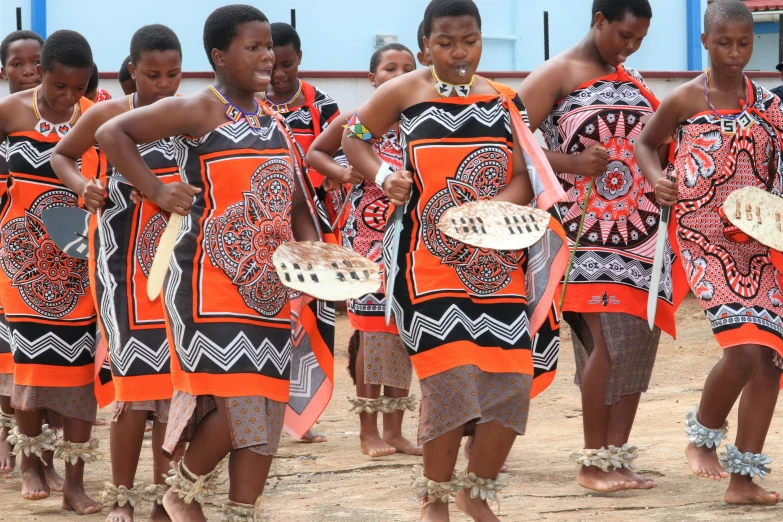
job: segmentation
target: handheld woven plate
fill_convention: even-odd
[[[547,212],[530,207],[517,205],[512,203],[489,200],[481,200],[448,209],[441,217],[437,225],[439,230],[446,235],[461,242],[475,247],[499,250],[515,250],[527,248],[543,238],[549,224],[550,216]]]
[[[89,251],[88,236],[90,213],[80,208],[62,206],[64,207],[50,207],[42,212],[41,219],[48,234],[57,247],[66,254],[77,259],[87,260]]]
[[[783,198],[774,195],[762,189],[754,187],[745,187],[730,194],[723,206],[723,211],[727,219],[742,232],[764,245],[779,251],[783,251]]]
[[[277,248],[271,258],[281,282],[288,287],[322,300],[335,301],[358,298],[369,293],[377,292],[381,285],[379,265],[341,246],[318,242],[303,241],[286,243]]]

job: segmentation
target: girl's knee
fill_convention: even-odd
[[[732,368],[740,374],[753,374],[766,359],[771,360],[771,355],[768,348],[757,345],[740,345],[724,349],[723,358],[730,363]]]

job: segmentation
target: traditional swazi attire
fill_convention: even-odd
[[[386,236],[385,260],[396,273],[393,290],[393,312],[399,332],[421,384],[422,398],[418,441],[421,445],[464,424],[497,421],[521,434],[525,431],[531,395],[540,392],[552,379],[559,346],[557,315],[552,313],[554,293],[568,258],[562,231],[554,219],[544,239],[526,251],[497,251],[472,247],[444,236],[435,225],[446,210],[470,201],[495,197],[512,179],[512,161],[531,161],[529,170],[538,208],[547,209],[564,195],[524,122],[525,114],[521,101],[510,88],[490,81],[499,94],[439,98],[413,105],[402,112],[399,125],[404,168],[413,173],[414,181],[402,224],[398,257],[391,259],[389,232]],[[513,157],[512,124],[526,157]],[[547,339],[539,343],[538,330],[547,331]]]
[[[130,199],[133,189],[110,164],[101,173],[100,179],[106,188],[106,203],[95,216],[90,229],[91,252],[90,267],[102,340],[106,343],[113,383],[115,404],[114,421],[127,409],[147,411],[159,422],[167,422],[169,406],[173,391],[170,369],[169,349],[161,300],[150,301],[147,295],[147,281],[157,247],[169,217],[148,199],[136,204]],[[169,139],[138,146],[140,154],[151,171],[164,183],[180,181],[179,171]],[[134,94],[128,97],[128,110],[134,110]]]
[[[163,293],[174,391],[164,448],[171,452],[180,440],[187,440],[199,421],[221,401],[225,401],[234,449],[247,448],[259,454],[275,455],[285,416],[288,431],[299,438],[311,427],[330,399],[333,382],[333,361],[334,311],[328,303],[298,296],[289,301],[289,293],[277,276],[270,257],[279,245],[292,240],[291,215],[292,199],[296,185],[305,191],[311,204],[313,190],[307,179],[303,157],[280,117],[267,109],[245,115],[213,89],[214,94],[226,104],[229,121],[201,137],[176,136],[171,138],[182,181],[201,189],[180,230]],[[315,221],[323,213],[312,209]]]
[[[362,350],[364,359],[364,383],[408,390],[411,385],[413,369],[407,352],[399,336],[394,322],[386,325],[384,315],[386,305],[385,288],[381,287],[379,291],[348,301],[348,315],[351,325],[356,331],[357,350]],[[374,183],[365,181],[352,190],[344,221],[340,229],[343,245],[383,266],[383,241],[389,207],[389,203],[381,188]],[[402,169],[402,152],[395,128],[373,143],[374,150],[382,160],[397,170]],[[414,399],[401,401],[387,401],[385,396],[378,399],[366,401],[360,398],[351,402],[355,405],[365,405],[383,413],[387,409],[383,403],[393,402],[393,409],[414,409]]]
[[[673,291],[670,266],[676,261],[672,249],[667,245],[655,327],[652,332],[647,323],[647,301],[658,230],[659,210],[652,187],[643,176],[634,156],[634,145],[643,127],[643,119],[650,117],[659,104],[638,73],[620,65],[615,73],[586,82],[558,101],[540,128],[550,151],[575,155],[596,144],[606,149],[610,157],[607,172],[594,178],[567,173],[556,173],[567,195],[555,208],[572,250],[582,219],[583,224],[562,310],[564,319],[570,323],[577,366],[576,381],[580,385],[587,361],[594,345],[589,329],[581,314],[592,313],[599,314],[602,331],[611,360],[611,368],[606,387],[605,405],[615,404],[624,396],[646,391],[650,382],[661,330],[675,336],[674,310],[686,293]],[[589,200],[584,202],[591,183]]]
[[[277,112],[283,117],[294,136],[297,143],[306,154],[314,141],[325,129],[337,119],[340,114],[337,102],[329,95],[306,81],[299,80],[299,90],[293,100],[297,99],[299,95],[303,96],[304,102],[301,106],[292,107],[288,104],[275,104],[266,98],[262,96],[262,100],[266,106]],[[327,192],[322,188],[324,176],[310,167],[308,177],[316,191],[316,196],[323,204],[329,217],[329,223],[334,221],[338,209],[342,207],[345,194],[344,190],[334,190]],[[322,227],[325,241],[332,243],[338,243],[337,231]]]
[[[5,396],[10,397],[13,387],[13,379],[14,369],[13,356],[10,343],[10,331],[8,328],[5,317],[5,312],[0,301],[0,396]],[[6,142],[0,145],[0,217],[4,213],[8,203],[7,190],[7,182],[9,175],[6,160]],[[6,423],[10,426],[15,425],[12,415],[5,417],[0,417],[0,427]]]
[[[781,133],[783,129],[783,113],[780,100],[765,89],[747,80],[749,99],[744,111],[711,111],[695,114],[678,127],[671,149],[671,161],[679,172],[679,203],[674,207],[676,220],[672,220],[670,236],[682,261],[674,266],[675,283],[685,288],[689,287],[699,301],[711,323],[713,333],[722,348],[746,344],[756,344],[768,347],[783,356],[783,274],[771,263],[771,250],[743,233],[730,223],[722,209],[725,200],[733,192],[743,187],[756,186],[779,196],[783,188],[781,148]],[[735,130],[726,133],[726,122],[734,122]]]
[[[42,410],[91,423],[96,419],[97,402],[93,391],[96,319],[89,282],[87,261],[68,256],[56,246],[43,225],[42,213],[51,207],[78,207],[78,196],[63,186],[51,168],[50,159],[54,147],[93,103],[83,97],[73,110],[73,117],[69,122],[54,124],[43,119],[37,107],[38,87],[33,90],[33,110],[38,121],[33,129],[10,133],[7,138],[8,198],[0,223],[0,297],[5,308],[14,360],[14,387],[11,395],[13,408],[25,411]],[[97,439],[82,448],[63,440],[56,441],[57,455],[67,460],[80,449],[95,456]],[[97,172],[97,154],[92,149],[81,158],[81,168],[86,172]],[[34,443],[33,439],[16,432],[17,450]],[[54,440],[44,431],[39,442],[51,450]]]
[[[676,130],[670,150],[670,161],[678,171],[678,199],[669,228],[670,241],[681,261],[672,266],[674,286],[692,290],[704,310],[718,344],[725,349],[741,345],[760,345],[772,349],[772,363],[783,370],[783,266],[780,253],[769,248],[743,233],[729,221],[722,207],[730,193],[745,187],[758,187],[780,197],[783,190],[783,155],[781,151],[783,112],[780,99],[767,90],[746,79],[747,100],[741,111],[715,110],[698,113],[685,120]],[[747,453],[728,443],[718,460],[728,473],[765,477],[770,470],[767,465],[772,462],[765,453]],[[716,449],[727,436],[728,426],[704,426],[699,421],[695,409],[686,414],[686,432],[692,444]]]

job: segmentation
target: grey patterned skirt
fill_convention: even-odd
[[[606,343],[611,363],[605,394],[605,405],[613,405],[620,401],[621,397],[647,391],[655,362],[661,331],[657,327],[650,331],[647,321],[629,314],[617,313],[600,313],[601,330]],[[592,336],[586,322],[581,314],[566,312],[563,317],[571,327],[576,364],[575,383],[580,386],[587,361],[594,347]]]

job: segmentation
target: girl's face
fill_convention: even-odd
[[[442,80],[452,84],[467,84],[478,68],[481,56],[482,48],[481,32],[476,19],[469,15],[455,17],[439,17],[433,21],[431,33],[425,40],[425,47],[429,52],[430,57],[438,75]],[[460,74],[461,70],[465,72],[464,76]]]
[[[177,50],[170,49],[163,51],[159,50],[142,52],[139,57],[135,66],[131,63],[128,67],[132,77],[135,81],[137,91],[140,97],[148,103],[153,103],[161,99],[175,95],[179,87],[182,75],[181,67],[182,63],[181,56]]]
[[[601,12],[595,14],[594,27],[597,31],[595,42],[602,59],[610,66],[615,67],[623,63],[640,48],[643,40],[647,35],[651,19],[636,17],[627,12],[623,20],[609,22]]]
[[[9,46],[6,60],[6,64],[2,69],[2,75],[8,80],[10,93],[13,93],[33,88],[37,86],[41,83],[41,74],[39,68],[42,46],[37,40],[25,39],[13,41]]]
[[[50,70],[42,72],[42,94],[48,105],[56,112],[62,114],[69,114],[74,106],[85,94],[92,72],[92,66],[82,68],[65,66],[56,61]],[[42,66],[38,65],[39,71]]]
[[[748,22],[727,20],[716,23],[709,33],[702,34],[701,38],[705,49],[709,52],[711,72],[720,74],[727,77],[733,77],[740,76],[752,57],[754,38],[754,29],[752,24]]]
[[[274,47],[275,60],[271,82],[273,90],[277,94],[293,93],[298,84],[298,68],[301,62],[302,55],[301,51],[297,53],[292,44],[282,46],[278,46]]]
[[[413,55],[406,51],[394,50],[389,50],[382,55],[375,73],[370,73],[369,78],[370,84],[376,88],[388,81],[404,74],[415,70],[416,66]]]

